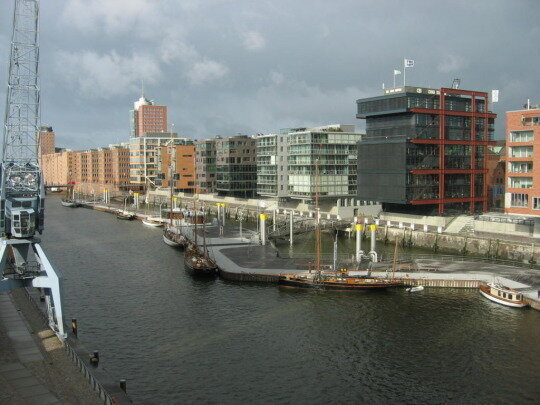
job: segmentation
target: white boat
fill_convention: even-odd
[[[79,206],[79,203],[75,202],[77,201],[71,200],[66,199],[61,201],[62,206],[67,207],[75,208]]]
[[[168,245],[172,247],[179,247],[182,245],[170,239],[164,234],[163,235],[163,241]]]
[[[419,292],[424,290],[424,287],[422,286],[413,286],[415,287],[410,287],[405,290],[408,292]]]
[[[150,227],[159,227],[163,226],[163,222],[161,221],[149,218],[146,218],[142,220],[143,225]]]
[[[523,300],[523,294],[518,291],[512,289],[508,287],[502,285],[498,283],[492,282],[494,283],[481,284],[479,287],[479,292],[485,297],[497,303],[508,306],[513,307],[525,307],[529,304]]]

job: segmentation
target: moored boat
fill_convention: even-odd
[[[218,268],[215,262],[205,253],[199,251],[197,247],[191,244],[186,251],[184,255],[184,265],[186,270],[195,276],[217,276]]]
[[[351,291],[384,290],[391,287],[400,287],[404,284],[399,280],[369,277],[353,277],[344,275],[328,274],[322,273],[293,274],[283,275],[279,277],[278,282],[279,286],[302,288],[312,289],[331,290]]]
[[[163,223],[164,222],[149,218],[146,218],[142,220],[143,225],[150,227],[159,227],[163,226]]]
[[[135,214],[131,213],[131,212],[119,210],[116,215],[117,219],[126,220],[133,220],[136,218]]]
[[[508,306],[513,307],[525,307],[529,304],[524,300],[522,293],[518,291],[502,285],[498,283],[493,282],[491,283],[486,283],[480,284],[479,288],[479,292],[485,297],[497,303]]]
[[[74,200],[70,199],[62,199],[61,202],[62,206],[67,207],[74,208],[79,207],[79,203]]]
[[[164,231],[163,236],[163,240],[168,246],[175,247],[184,247],[186,243],[186,239],[185,236],[171,230],[171,228],[167,227]]]

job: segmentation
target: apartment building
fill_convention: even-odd
[[[156,133],[146,132],[144,136],[131,138],[129,143],[130,157],[130,181],[133,188],[137,190],[147,190],[145,189],[156,187],[156,177],[158,173],[158,149],[169,144],[176,145],[186,145],[190,141],[186,138],[179,138],[176,133]]]
[[[216,153],[216,190],[219,195],[246,198],[250,198],[256,196],[257,180],[256,149],[255,139],[246,135],[239,135],[220,139],[216,139],[215,145]]]
[[[505,204],[505,213],[521,215],[540,216],[540,106],[532,106],[528,105],[522,110],[510,111],[506,113],[506,181]]]
[[[196,187],[200,193],[216,193],[216,162],[217,156],[216,143],[219,138],[214,138],[210,139],[199,140],[195,142],[196,154]]]
[[[158,168],[159,174],[156,180],[156,185],[167,188],[170,187],[171,171],[172,171],[174,180],[174,192],[195,193],[196,189],[195,180],[196,180],[195,165],[195,144],[187,144],[185,145],[174,145],[158,148],[157,154],[158,162]],[[172,154],[173,159],[170,158]]]
[[[366,119],[366,135],[358,145],[358,199],[381,202],[384,210],[428,215],[485,212],[488,208],[487,172],[485,155],[488,146],[494,145],[493,137],[495,113],[490,112],[488,96],[486,92],[444,88],[437,89],[409,86],[385,90],[383,95],[357,100],[357,118]]]
[[[333,199],[337,200],[341,198],[356,197],[357,144],[362,138],[362,134],[356,133],[354,125],[335,124],[326,126],[294,128],[281,130],[279,134],[261,135],[257,136],[257,193],[262,196],[302,200],[308,202],[313,201],[317,192],[320,199]]]
[[[104,190],[115,191],[126,191],[130,189],[129,176],[129,150],[126,144],[122,144],[82,151],[67,151],[42,155],[42,168],[46,186],[52,186],[65,185],[73,181],[79,190],[89,193],[98,193]]]

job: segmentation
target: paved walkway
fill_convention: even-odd
[[[27,366],[34,362],[39,362],[44,360],[40,350],[29,331],[21,315],[14,305],[8,293],[0,293],[0,335],[3,335],[0,343],[7,346],[2,349],[12,348],[9,355],[3,353],[0,363],[0,404],[37,404],[41,405],[52,404],[60,404],[58,397],[51,392],[32,372]]]

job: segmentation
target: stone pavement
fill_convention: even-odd
[[[37,378],[27,366],[34,362],[40,362],[44,360],[39,348],[29,331],[20,313],[15,306],[7,293],[0,293],[0,334],[4,336],[0,342],[4,345],[3,350],[9,350],[10,354],[2,353],[0,360],[0,404],[60,404],[58,397],[49,390],[45,384]]]

